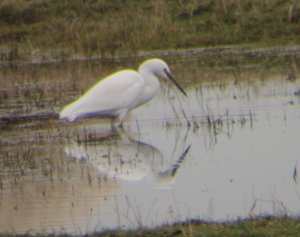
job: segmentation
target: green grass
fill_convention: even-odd
[[[177,224],[165,226],[154,229],[145,229],[141,228],[135,231],[113,230],[108,230],[103,232],[88,234],[84,236],[88,237],[151,237],[159,236],[174,237],[248,237],[252,236],[259,237],[272,237],[281,236],[279,237],[291,236],[295,237],[300,236],[300,221],[295,219],[284,218],[273,218],[266,217],[262,218],[257,218],[249,220],[243,220],[230,223],[210,223],[199,221],[193,221]],[[60,233],[61,234],[38,234],[33,236],[58,237],[68,237],[72,235]],[[17,235],[9,234],[0,234],[0,237],[12,237]],[[19,236],[26,237],[30,237],[30,234],[19,235]]]
[[[136,231],[114,231],[110,232],[96,233],[89,236],[94,237],[101,236],[112,237],[123,237],[130,236],[134,237],[149,236],[153,237],[155,236],[194,237],[198,236],[209,237],[224,237],[228,236],[232,237],[265,236],[282,236],[300,236],[300,221],[291,219],[263,218],[256,219],[239,221],[228,223],[209,223],[198,221],[187,222],[185,223],[162,227],[154,230],[143,230],[143,229]]]
[[[6,61],[28,60],[38,54],[41,60],[49,56],[64,59],[74,55],[92,56],[97,55],[107,56],[128,55],[135,55],[139,52],[166,49],[177,49],[224,45],[252,44],[262,46],[300,44],[300,2],[290,0],[255,0],[251,1],[233,0],[204,0],[200,1],[180,0],[168,0],[164,1],[158,0],[142,1],[130,0],[100,0],[96,1],[82,0],[21,0],[17,1],[3,0],[0,3],[0,49],[2,48],[0,59]]]

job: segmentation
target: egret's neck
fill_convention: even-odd
[[[141,103],[138,104],[143,104],[150,100],[153,97],[160,91],[160,84],[158,79],[154,74],[144,70],[142,70],[140,68],[139,72],[143,78],[145,83],[145,87],[143,92],[141,95]]]

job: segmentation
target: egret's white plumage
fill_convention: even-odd
[[[153,97],[155,96],[160,89],[160,84],[157,78],[161,78],[172,81],[182,93],[187,95],[171,75],[168,65],[162,59],[149,59],[142,63],[137,71],[127,69],[115,73],[105,78],[99,82],[90,89],[82,96],[79,99],[68,105],[61,111],[59,115],[61,119],[66,119],[70,121],[73,121],[77,119],[96,116],[119,117],[121,126],[129,111],[149,101]]]

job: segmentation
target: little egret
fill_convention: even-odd
[[[125,119],[129,111],[147,102],[156,95],[160,88],[159,78],[172,81],[179,90],[186,96],[188,96],[171,74],[169,67],[163,60],[154,58],[147,60],[140,65],[138,71],[128,69],[120,71],[106,77],[96,84],[77,100],[63,108],[59,115],[60,119],[65,119],[69,121],[73,121],[77,119],[99,116],[100,117],[119,117],[120,126],[122,126]]]

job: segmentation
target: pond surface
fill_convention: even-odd
[[[137,67],[138,63],[126,61],[110,63],[97,62],[91,63],[74,63],[70,65],[24,66],[13,68],[2,68],[0,78],[1,88],[0,195],[0,231],[13,233],[62,232],[81,234],[112,228],[135,228],[143,226],[151,227],[191,219],[201,219],[209,221],[227,221],[264,215],[300,217],[300,142],[300,80],[297,59],[290,57],[273,65],[266,59],[249,64],[237,63],[232,66],[204,65],[195,55],[193,58],[178,58],[167,60],[188,94],[187,98],[163,84],[161,94],[147,104],[131,112],[123,129],[110,130],[110,120],[88,119],[72,123],[60,122],[55,115],[63,105],[67,104],[95,82],[97,78],[122,67],[122,65]]]

